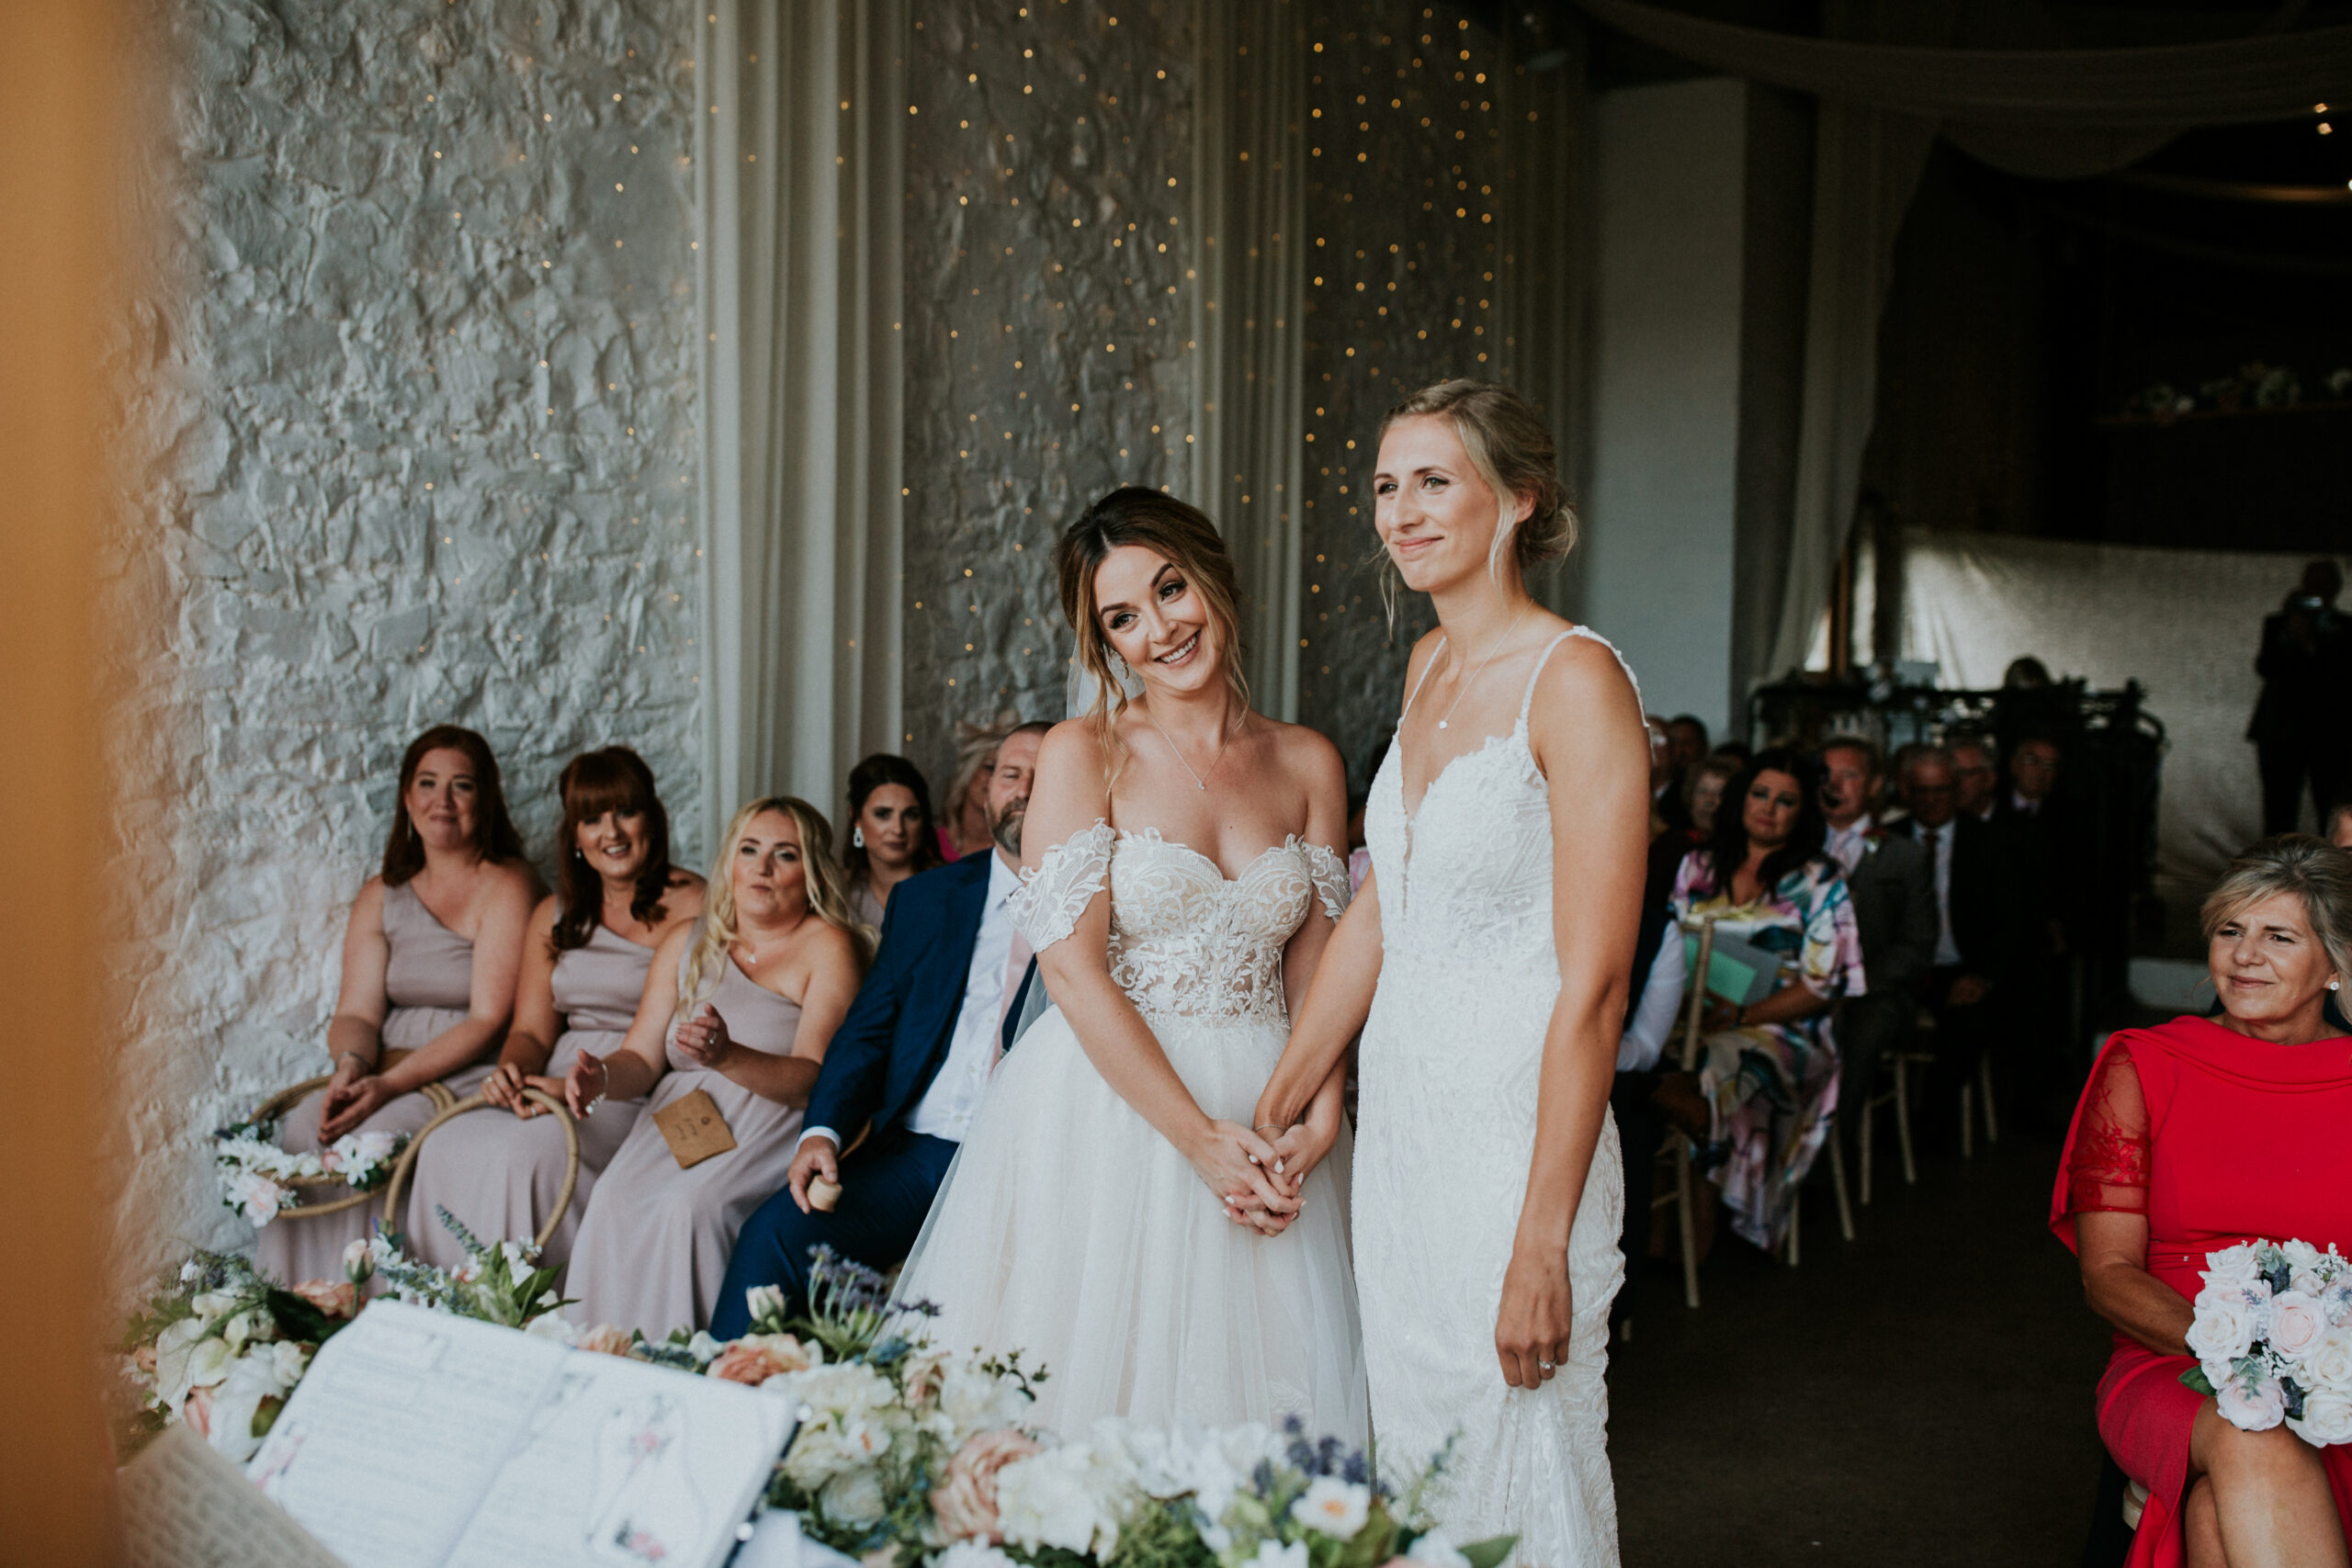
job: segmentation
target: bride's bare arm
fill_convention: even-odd
[[[1505,1381],[1519,1387],[1537,1387],[1567,1355],[1573,1311],[1567,1258],[1570,1236],[1606,1110],[1627,996],[1644,878],[1648,805],[1646,737],[1635,695],[1608,649],[1580,637],[1565,645],[1541,675],[1531,717],[1531,741],[1547,785],[1554,845],[1553,917],[1560,987],[1546,1035],[1539,1081],[1535,1148],[1498,1317],[1495,1341]]]
[[[1270,1115],[1253,1115],[1253,1130],[1274,1141],[1276,1173],[1284,1190],[1296,1194],[1305,1178],[1336,1144],[1343,1119],[1348,1046],[1355,1031],[1340,1039],[1335,1055],[1297,1114],[1279,1120]],[[1345,862],[1339,847],[1346,842],[1346,780],[1343,761],[1329,741],[1317,735],[1313,741],[1307,825],[1303,838]],[[1338,923],[1329,917],[1319,896],[1284,951],[1285,1007],[1294,1020],[1299,1018],[1332,951]]]
[[[1110,895],[1107,888],[1096,891],[1066,939],[1051,942],[1037,956],[1049,994],[1072,1028],[1089,1060],[1110,1087],[1188,1159],[1221,1201],[1227,1193],[1249,1190],[1270,1210],[1287,1212],[1296,1206],[1265,1172],[1272,1147],[1247,1128],[1215,1121],[1201,1110],[1136,1009],[1107,971]],[[1035,870],[1049,853],[1109,816],[1100,748],[1090,721],[1066,721],[1048,733],[1041,747],[1023,836],[1024,869]]]

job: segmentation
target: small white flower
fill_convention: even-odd
[[[951,1544],[933,1560],[933,1568],[1017,1568],[1015,1562],[1000,1549],[973,1540],[961,1540]]]
[[[786,1303],[782,1288],[773,1285],[751,1287],[747,1292],[747,1307],[750,1317],[754,1323],[771,1319],[781,1320],[786,1314]]]
[[[178,1277],[182,1283],[192,1283],[201,1276],[202,1270],[198,1262],[192,1258],[183,1263]]]
[[[699,1364],[707,1364],[721,1352],[724,1346],[705,1330],[697,1330],[689,1340],[686,1348]]]
[[[1368,1486],[1322,1476],[1310,1482],[1305,1493],[1293,1504],[1291,1514],[1301,1525],[1340,1540],[1350,1540],[1364,1527],[1372,1496]]]
[[[1309,1568],[1309,1553],[1304,1541],[1285,1545],[1271,1538],[1261,1541],[1255,1556],[1250,1560],[1250,1568]]]
[[[819,1495],[820,1505],[826,1517],[840,1523],[852,1526],[871,1525],[880,1520],[888,1511],[888,1501],[877,1472],[869,1465],[840,1475],[826,1483]]]
[[[550,1340],[569,1346],[575,1345],[579,1337],[575,1326],[560,1313],[549,1312],[537,1316],[524,1325],[524,1332],[536,1337]]]
[[[1432,1530],[1419,1537],[1405,1555],[1413,1562],[1430,1564],[1431,1568],[1469,1568],[1469,1561],[1442,1532]]]

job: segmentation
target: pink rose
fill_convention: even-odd
[[[585,1331],[575,1341],[574,1348],[585,1351],[626,1358],[633,1342],[630,1332],[605,1323]]]
[[[775,1375],[808,1370],[811,1360],[791,1335],[750,1335],[729,1343],[707,1371],[707,1375],[757,1386]]]
[[[215,1390],[212,1386],[190,1390],[182,1405],[181,1414],[183,1421],[199,1436],[209,1438],[210,1408]]]
[[[2271,1317],[2267,1339],[2272,1348],[2287,1357],[2299,1359],[2312,1347],[2328,1326],[2323,1305],[2312,1296],[2291,1289],[2274,1297],[2271,1305]]]
[[[153,1344],[142,1344],[132,1352],[132,1360],[141,1373],[150,1378],[156,1377],[158,1370],[158,1351]]]
[[[356,1315],[358,1303],[356,1286],[348,1280],[331,1282],[322,1280],[311,1280],[293,1286],[291,1292],[308,1302],[328,1317],[348,1319]]]
[[[979,1540],[994,1545],[1002,1541],[998,1502],[998,1472],[1007,1464],[1040,1452],[1039,1445],[1017,1430],[1000,1428],[974,1434],[949,1461],[944,1484],[931,1493],[930,1500],[944,1536],[949,1540]]]
[[[2281,1424],[2285,1416],[2285,1392],[2279,1382],[2272,1378],[2249,1390],[2241,1380],[2233,1378],[2221,1387],[2215,1396],[2218,1413],[2238,1428],[2251,1432],[2267,1430]]]

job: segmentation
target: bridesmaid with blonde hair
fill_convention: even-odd
[[[577,1321],[641,1329],[650,1338],[708,1324],[737,1231],[751,1212],[784,1184],[818,1067],[862,979],[868,939],[850,910],[825,818],[802,799],[776,795],[746,805],[731,820],[709,880],[701,919],[671,931],[656,949],[635,1019],[619,1047],[607,1055],[582,1050],[568,1070],[563,1095],[575,1116],[591,1117],[606,1100],[647,1097],[645,1109],[595,1188],[573,1247],[567,1288]]]
[[[345,929],[339,995],[327,1034],[334,1077],[287,1115],[280,1140],[288,1150],[315,1150],[359,1130],[414,1134],[435,1114],[422,1088],[437,1081],[462,1097],[479,1086],[512,1014],[526,924],[538,890],[503,800],[498,765],[483,737],[469,729],[441,724],[412,740],[402,756],[395,812],[379,872],[358,892]],[[277,1220],[259,1233],[254,1259],[261,1271],[288,1284],[343,1278],[346,1245],[368,1234],[377,1206],[372,1202],[316,1218]],[[337,1187],[311,1201],[342,1194]]]
[[[534,1238],[549,1219],[570,1161],[560,1121],[523,1095],[526,1088],[560,1097],[571,1065],[582,1050],[606,1054],[619,1047],[643,994],[655,951],[666,935],[691,924],[703,910],[703,878],[671,863],[668,817],[649,765],[630,748],[615,746],[577,755],[565,766],[559,784],[564,817],[558,839],[560,890],[540,902],[529,924],[513,1024],[481,1095],[508,1114],[478,1113],[454,1119],[436,1131],[419,1153],[407,1219],[411,1252],[439,1267],[462,1265],[463,1250],[436,1216],[444,1207],[483,1240]],[[608,1099],[595,1115],[577,1122],[578,1183],[542,1254],[545,1263],[562,1268],[595,1183],[632,1129],[642,1100]]]

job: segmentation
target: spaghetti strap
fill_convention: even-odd
[[[1593,641],[1607,649],[1616,660],[1634,692],[1637,707],[1641,705],[1638,680],[1622,654],[1607,638],[1581,625],[1577,625],[1557,635],[1540,655],[1526,688],[1518,719],[1519,728],[1523,729],[1528,723],[1536,685],[1552,653],[1564,642],[1573,637],[1583,637]]]
[[[1396,724],[1399,729],[1403,719],[1409,711],[1430,672],[1433,670],[1437,658],[1445,649],[1448,639],[1442,634],[1439,645],[1432,652],[1431,659],[1424,668],[1398,716]]]

